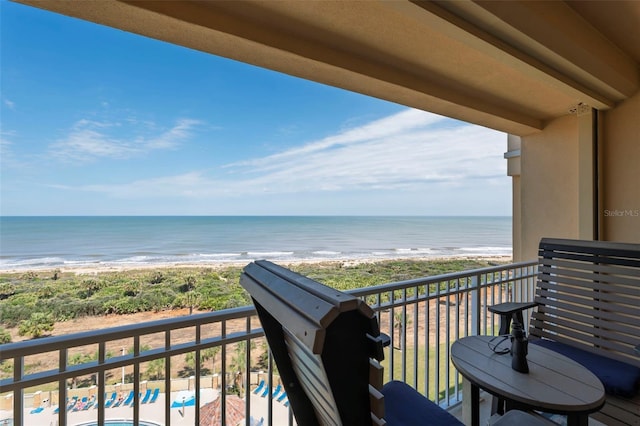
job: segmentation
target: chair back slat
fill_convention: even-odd
[[[640,366],[640,359],[634,352],[640,333],[640,244],[552,239],[543,238],[540,244],[539,252],[540,262],[535,300],[539,305],[532,315],[530,335],[554,340],[596,353],[606,352],[608,357]]]
[[[320,356],[312,353],[294,336],[285,331],[285,341],[294,371],[301,378],[300,382],[302,387],[314,406],[317,416],[322,419],[321,423],[326,425],[333,424],[338,425],[340,417],[337,407],[322,360]]]

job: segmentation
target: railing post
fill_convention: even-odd
[[[515,269],[513,272],[513,276],[511,281],[512,291],[511,290],[512,297],[510,301],[515,302],[521,302],[523,299],[522,284],[522,280],[521,276],[520,269]]]
[[[105,407],[106,375],[104,369],[99,369],[101,370],[97,373],[97,377],[98,387],[96,401],[98,407],[97,414],[98,424],[105,424]],[[100,342],[98,352],[98,361],[99,365],[104,365],[106,358],[106,346],[105,342]],[[61,409],[61,401],[59,401],[58,407]]]
[[[481,298],[479,294],[480,280],[479,275],[474,275],[470,277],[470,285],[472,289],[470,292],[471,298],[471,335],[479,335],[481,331]]]
[[[24,390],[23,389],[13,390],[13,412],[14,424],[19,425],[23,425],[23,423]],[[24,370],[24,359],[23,355],[18,357],[14,358],[14,381],[20,381],[22,378]]]
[[[171,426],[171,407],[172,403],[171,398],[171,358],[165,355],[165,360],[164,364],[165,368],[165,398],[164,402],[165,408],[165,425]],[[167,352],[171,347],[171,330],[165,330],[165,342],[164,347]]]

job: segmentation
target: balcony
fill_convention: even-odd
[[[126,419],[134,424],[153,425],[193,425],[211,417],[216,411],[217,424],[237,424],[237,418],[245,418],[240,424],[295,425],[284,394],[278,391],[279,378],[268,352],[264,336],[253,306],[106,329],[99,333],[89,332],[8,344],[0,347],[0,358],[3,372],[12,372],[12,377],[0,381],[0,424],[31,425],[53,424],[72,425],[109,424],[109,420]],[[394,379],[406,382],[443,407],[458,413],[462,394],[461,378],[449,361],[449,347],[459,337],[477,334],[496,334],[499,320],[485,308],[501,301],[532,301],[535,284],[536,262],[519,263],[392,283],[357,290],[350,293],[363,299],[377,312],[381,330],[392,338],[385,355],[385,381]],[[41,369],[34,360],[43,353],[55,360],[57,369]],[[96,354],[91,361],[78,363],[79,354]]]

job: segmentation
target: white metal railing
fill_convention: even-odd
[[[267,389],[273,389],[279,382],[270,357],[265,356],[266,341],[253,307],[244,307],[130,325],[101,330],[0,345],[0,359],[4,371],[12,370],[12,377],[0,381],[0,402],[12,401],[10,410],[15,425],[38,424],[31,421],[30,409],[47,399],[49,405],[57,403],[59,407],[54,424],[75,424],[75,413],[66,409],[68,399],[91,394],[96,398],[91,420],[102,425],[111,415],[105,404],[113,392],[132,393],[130,418],[136,426],[141,421],[142,391],[158,387],[163,395],[154,402],[164,425],[178,424],[172,395],[181,390],[194,390],[195,408],[211,396],[203,391],[208,389],[221,395],[221,424],[226,424],[227,406],[224,402],[231,390],[239,392],[245,402],[245,425],[250,426],[250,417],[264,418],[264,425],[294,424],[290,411],[282,420],[283,400],[268,392],[258,399],[262,406],[251,406],[254,385],[263,380]],[[525,262],[386,284],[350,291],[354,295],[363,299],[378,313],[381,331],[391,336],[391,345],[386,351],[384,363],[386,378],[405,381],[445,408],[457,403],[461,397],[460,378],[449,362],[449,347],[457,338],[475,334],[495,334],[500,321],[485,308],[501,301],[532,301],[535,284],[536,262]],[[32,365],[34,357],[45,353],[58,367],[45,369]],[[70,362],[80,354],[94,353],[94,360],[74,365]],[[186,356],[193,360],[191,367],[181,373],[174,370],[177,365],[185,365]],[[193,423],[200,424],[200,410],[193,409]],[[153,381],[149,374],[152,370],[162,379]],[[79,381],[91,386],[74,387]],[[211,369],[205,368],[205,362],[212,365]]]

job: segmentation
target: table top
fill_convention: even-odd
[[[564,413],[588,413],[596,411],[601,408],[605,401],[605,394],[603,385],[595,375],[575,361],[548,349],[535,345],[529,344],[527,360],[530,370],[528,374],[520,373],[511,368],[511,357],[508,353],[504,355],[495,354],[487,345],[493,336],[470,336],[458,340],[451,346],[451,360],[455,367],[466,379],[492,394],[547,412]],[[507,339],[499,347],[509,347],[511,342]]]

